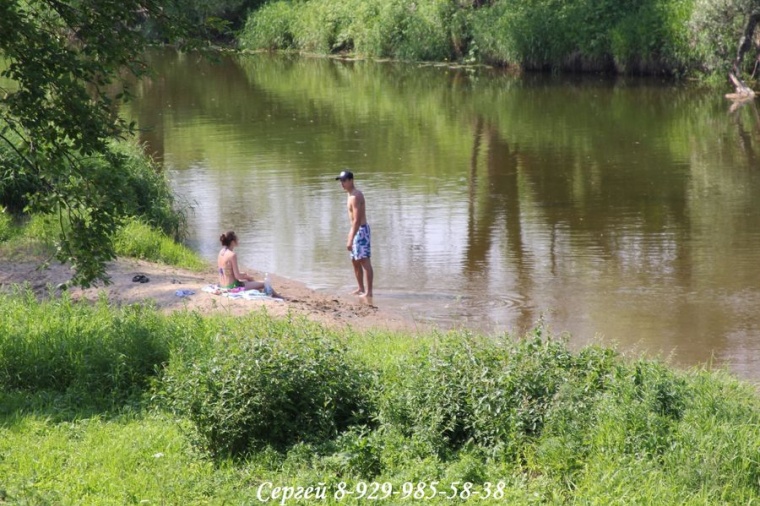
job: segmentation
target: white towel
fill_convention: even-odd
[[[255,289],[247,290],[230,291],[230,290],[221,288],[217,285],[208,285],[202,288],[202,291],[217,295],[221,295],[231,299],[255,300],[268,299],[283,302],[283,299],[279,298],[271,297],[260,291]]]

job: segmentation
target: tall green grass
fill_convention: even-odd
[[[26,260],[30,257],[45,259],[52,258],[55,253],[56,239],[61,232],[62,227],[66,228],[66,224],[61,222],[58,216],[37,214],[24,216],[7,216],[6,227],[6,232],[0,243],[0,255],[8,259],[22,258]]]
[[[208,263],[197,254],[161,231],[136,218],[125,219],[121,227],[115,232],[113,237],[115,252],[118,256],[137,258],[165,264],[200,272],[208,268]],[[53,257],[56,245],[56,239],[68,226],[66,222],[53,215],[34,215],[23,218],[17,223],[6,213],[0,213],[0,254],[7,258],[36,256],[37,257]]]
[[[14,229],[12,221],[12,217],[5,208],[0,208],[0,243],[4,242],[11,238],[14,232]]]
[[[399,0],[311,0],[307,2],[276,0],[252,11],[239,35],[240,46],[249,49],[291,49],[326,54],[346,52],[371,57],[388,57],[406,60],[450,60],[515,66],[531,69],[571,70],[680,75],[691,73],[723,73],[730,66],[751,5],[743,0],[647,0],[640,2],[621,2],[613,0],[495,0],[490,2],[430,0],[407,2]],[[749,72],[753,63],[749,61],[745,63]]]
[[[107,300],[102,299],[94,305],[76,303],[65,294],[60,298],[38,303],[33,292],[0,295],[0,385],[6,390],[74,392],[85,397],[109,398],[113,397],[121,399],[146,387],[150,377],[156,373],[159,365],[167,360],[169,352],[164,321],[160,319],[155,311],[143,306],[131,306],[119,311],[112,310]]]
[[[357,52],[364,55],[412,60],[442,60],[447,58],[455,51],[450,33],[451,27],[452,3],[440,0],[429,0],[411,3],[398,0],[350,0],[343,2],[328,0],[318,0],[307,2],[269,2],[250,16],[239,38],[242,47],[250,49],[293,49],[324,54],[343,51]]]
[[[203,271],[208,267],[208,263],[188,248],[168,237],[160,231],[137,219],[131,219],[116,232],[114,240],[115,252],[119,256],[133,257],[180,267],[196,271]]]
[[[0,295],[0,488],[3,501],[12,503],[113,504],[152,502],[192,504],[255,503],[262,482],[283,486],[326,486],[325,504],[364,504],[358,497],[334,498],[341,481],[349,488],[387,481],[399,491],[406,484],[462,493],[465,481],[476,491],[499,487],[500,498],[477,501],[484,504],[581,503],[608,504],[750,504],[760,499],[760,401],[754,389],[721,372],[677,371],[656,360],[623,357],[611,349],[593,345],[574,352],[540,327],[525,336],[481,336],[463,332],[410,334],[335,330],[293,316],[277,319],[259,311],[244,317],[207,316],[185,311],[166,316],[147,306],[114,308],[104,303],[77,303],[69,299],[38,301],[29,293]],[[460,503],[440,496],[426,501],[432,504]],[[399,504],[396,496],[377,503]]]

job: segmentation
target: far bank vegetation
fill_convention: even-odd
[[[614,0],[319,0],[300,1],[275,0],[266,3],[251,12],[239,36],[241,47],[249,49],[287,49],[326,54],[350,54],[358,56],[409,60],[448,61],[518,67],[529,70],[604,72],[677,76],[717,76],[723,81],[733,68],[745,77],[754,76],[759,46],[752,21],[760,15],[760,0],[644,0],[635,2]]]

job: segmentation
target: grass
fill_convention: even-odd
[[[55,253],[55,239],[61,226],[56,222],[55,217],[48,215],[36,215],[19,218],[6,213],[3,238],[0,242],[0,254],[3,258],[7,258],[12,260],[30,257],[39,259],[52,258]]]
[[[13,233],[12,218],[5,208],[0,208],[0,243],[6,241],[12,237]]]
[[[294,49],[310,53],[342,54],[411,60],[475,62],[531,69],[682,76],[686,74],[707,75],[725,75],[746,22],[747,3],[742,0],[708,1],[686,0],[645,0],[627,3],[611,0],[576,0],[572,2],[549,0],[495,0],[486,2],[422,0],[411,3],[394,0],[313,0],[306,2],[275,0],[250,11],[246,23],[238,35],[239,44],[246,49]],[[750,74],[752,64],[747,60],[745,70]]]
[[[118,256],[132,257],[175,266],[199,272],[205,270],[208,266],[208,262],[201,258],[190,249],[178,243],[160,231],[139,220],[131,219],[117,233],[115,239],[115,249]]]
[[[432,504],[467,503],[465,489],[492,495],[478,504],[751,504],[760,498],[760,405],[755,389],[722,372],[674,370],[657,361],[623,357],[608,348],[590,347],[574,352],[540,327],[525,336],[481,336],[463,332],[416,334],[332,330],[298,317],[274,318],[262,311],[241,317],[180,312],[165,316],[150,306],[112,307],[104,301],[90,305],[64,298],[39,301],[28,292],[0,296],[0,499],[13,504],[255,504],[275,486],[323,487],[325,504],[367,504],[355,495],[336,499],[338,490],[383,494],[391,487],[399,493],[377,503],[392,504],[417,501],[402,494],[431,494],[434,485],[442,494],[424,502]],[[241,431],[266,413],[271,427],[280,430],[311,419],[301,436],[275,446],[244,438]],[[336,406],[358,398],[365,412],[354,423],[330,425]],[[229,453],[210,446],[203,435],[225,426],[216,438],[236,437],[239,452]],[[313,414],[299,422],[287,406],[290,402],[302,403],[296,412]],[[271,400],[252,410],[260,395]],[[285,400],[286,385],[298,386]]]
[[[198,457],[183,437],[180,426],[170,419],[156,414],[125,412],[54,421],[48,413],[51,406],[32,414],[13,414],[5,417],[0,440],[0,453],[3,457],[0,467],[0,481],[5,501],[12,504],[147,504],[177,504],[198,503],[213,494],[226,495],[217,485],[217,480],[228,481],[227,489],[233,482],[210,462]]]
[[[145,223],[142,219],[128,218],[114,235],[114,248],[117,256],[136,258],[178,267],[197,272],[201,272],[208,268],[208,262],[195,253],[160,230]],[[56,249],[56,239],[60,233],[62,225],[56,216],[39,214],[24,217],[22,221],[16,222],[6,213],[0,213],[0,255],[7,259],[35,258],[41,261],[53,259]]]

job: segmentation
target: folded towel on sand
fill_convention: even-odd
[[[217,285],[214,284],[208,285],[202,288],[202,291],[217,295],[221,295],[231,299],[258,300],[274,300],[282,303],[283,299],[269,296],[262,292],[254,289],[248,290],[243,290],[241,286],[240,288],[228,289],[221,288]]]

